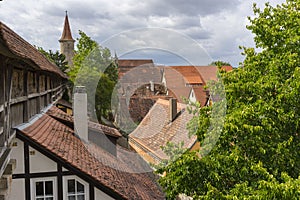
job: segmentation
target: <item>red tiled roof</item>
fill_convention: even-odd
[[[73,125],[74,121],[73,117],[69,115],[65,112],[55,106],[52,106],[47,112],[48,115],[55,118],[56,119],[65,123],[66,122],[67,122]],[[102,132],[107,135],[109,135],[115,137],[120,137],[122,136],[117,129],[110,127],[97,123],[89,121],[88,124],[88,128],[94,130],[101,132]]]
[[[97,123],[89,121],[88,124],[89,129],[91,129],[102,132],[107,135],[110,135],[116,137],[120,137],[122,136],[118,130],[114,128],[110,127]]]
[[[170,122],[169,117],[169,101],[160,99],[154,105],[136,129],[130,134],[129,133],[129,138],[132,139],[142,147],[148,151],[153,154],[161,160],[164,159],[168,159],[168,156],[162,151],[161,147],[166,145],[168,141],[177,144],[184,141],[184,145],[183,147],[188,149],[192,147],[195,143],[197,138],[195,135],[189,137],[189,132],[187,128],[187,123],[192,119],[193,115],[188,113],[185,104],[177,103],[177,111],[181,112],[177,118],[172,122]]]
[[[49,110],[46,113],[50,116],[55,118],[56,119],[61,120],[65,122],[68,122],[73,124],[73,117],[69,115],[65,112],[55,106],[51,106]]]
[[[154,65],[152,59],[118,59],[118,63],[119,67],[136,67],[141,65],[150,64]]]
[[[46,71],[54,73],[64,78],[68,78],[67,77],[55,64],[51,62],[42,54],[34,47],[22,38],[8,27],[0,21],[0,42],[3,43],[8,48],[10,52],[19,57],[35,64],[37,68],[43,71]]]
[[[82,172],[86,176],[93,179],[99,184],[107,188],[125,199],[143,199],[147,200],[160,199],[164,199],[164,196],[159,187],[153,179],[145,173],[131,173],[117,169],[126,169],[127,165],[119,160],[117,160],[111,155],[105,152],[100,147],[93,145],[86,146],[81,140],[74,135],[74,131],[70,128],[52,118],[46,114],[44,114],[31,125],[23,129],[19,129],[18,133],[28,138],[37,145],[61,159],[67,164]]]
[[[204,86],[199,86],[195,87],[192,87],[191,91],[192,90],[193,90],[197,101],[199,102],[201,106],[205,106],[206,105],[208,100],[207,98],[207,94],[205,88],[204,90]]]
[[[194,66],[171,66],[172,69],[174,69],[180,73],[184,78],[186,83],[191,84],[203,84],[203,81],[197,70]]]
[[[164,68],[166,83],[166,87],[168,88],[169,94],[170,95],[172,95],[175,99],[176,97],[178,101],[182,103],[183,101],[182,97],[188,98],[188,96],[190,91],[190,87],[187,87],[185,78],[183,77],[181,73],[174,69],[170,67],[166,67]]]
[[[195,67],[202,77],[206,85],[208,81],[213,80],[217,80],[217,75],[216,77],[218,68],[217,66],[195,66]],[[233,68],[230,66],[224,66],[220,68],[223,69],[228,72],[229,70],[230,72]]]
[[[74,39],[72,37],[71,31],[68,18],[68,15],[66,14],[64,23],[64,27],[62,35],[59,41],[64,41],[69,40],[74,41]]]
[[[191,90],[188,86],[195,87],[200,87],[202,85],[206,85],[208,81],[213,80],[217,80],[217,73],[218,67],[214,66],[169,66],[164,68],[165,73],[166,85],[168,89],[170,95],[178,99],[179,102],[183,102],[182,97],[188,98]],[[199,98],[200,102],[206,101],[202,98],[207,96],[202,92],[198,89],[196,89],[197,101]],[[226,71],[231,71],[233,67],[229,66],[224,66],[220,69],[224,69]]]
[[[118,67],[119,78],[120,78],[125,74],[131,70],[136,67],[143,66],[145,70],[148,67],[154,67],[154,64],[152,59],[119,59],[118,62]]]

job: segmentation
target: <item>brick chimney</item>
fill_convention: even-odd
[[[173,98],[172,97],[169,101],[170,106],[169,104],[170,114],[170,119],[169,119],[171,123],[173,120],[174,120],[177,114],[177,99]]]
[[[82,139],[87,142],[88,140],[88,124],[87,105],[87,95],[86,90],[84,86],[77,86],[75,87],[73,103],[74,123],[74,129],[76,134]]]

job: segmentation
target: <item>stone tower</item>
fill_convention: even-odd
[[[69,66],[73,66],[73,62],[72,61],[74,54],[74,44],[75,40],[72,37],[71,31],[69,23],[67,11],[66,12],[66,13],[62,35],[59,41],[60,43],[60,53],[64,54],[66,57],[66,61],[67,61]]]

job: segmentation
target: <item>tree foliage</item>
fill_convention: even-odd
[[[165,189],[168,198],[173,199],[180,193],[184,193],[197,199],[300,199],[299,185],[300,165],[300,137],[299,133],[300,113],[300,14],[300,0],[288,0],[284,4],[273,7],[266,3],[264,10],[259,9],[255,4],[253,8],[255,17],[250,19],[250,25],[246,27],[253,32],[256,46],[260,51],[256,52],[254,48],[247,48],[243,47],[245,58],[243,66],[228,73],[221,73],[226,93],[227,107],[224,127],[218,141],[209,154],[199,158],[199,152],[187,152],[174,162],[158,172],[166,171],[167,176],[160,178],[160,183]],[[207,134],[212,111],[219,104],[213,104],[212,107],[198,108],[199,115],[193,120],[199,127],[195,133],[202,145]]]
[[[43,49],[42,47],[38,47],[37,49],[43,54],[52,62],[56,64],[61,70],[61,71],[65,72],[68,67],[68,63],[65,59],[65,55],[61,54],[58,50],[54,52],[51,50],[48,51],[48,52]]]
[[[110,113],[111,107],[111,96],[118,77],[117,72],[117,66],[112,57],[109,49],[101,47],[97,42],[93,40],[83,32],[79,31],[80,38],[78,39],[77,48],[75,55],[73,59],[74,66],[70,70],[68,74],[72,82],[76,85],[81,85],[85,86],[87,91],[88,97],[88,109],[91,114],[96,109],[97,118],[101,121],[101,117],[108,118]]]
[[[223,61],[220,60],[214,61],[208,65],[217,66],[230,66],[232,65],[228,62]]]

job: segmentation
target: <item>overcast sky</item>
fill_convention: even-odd
[[[58,50],[59,46],[58,40],[61,36],[65,13],[67,9],[74,39],[78,38],[78,30],[82,30],[99,43],[110,48],[112,52],[116,51],[119,56],[125,58],[153,58],[156,63],[177,65],[188,64],[205,65],[212,60],[221,60],[229,62],[235,67],[243,60],[239,46],[254,46],[252,34],[246,28],[247,16],[253,16],[252,5],[255,1],[260,7],[264,7],[265,0],[151,0],[144,1],[136,0],[64,0],[56,1],[34,0],[2,0],[0,4],[0,20],[33,45],[41,46],[45,49]],[[284,2],[283,0],[272,0],[272,5]]]

